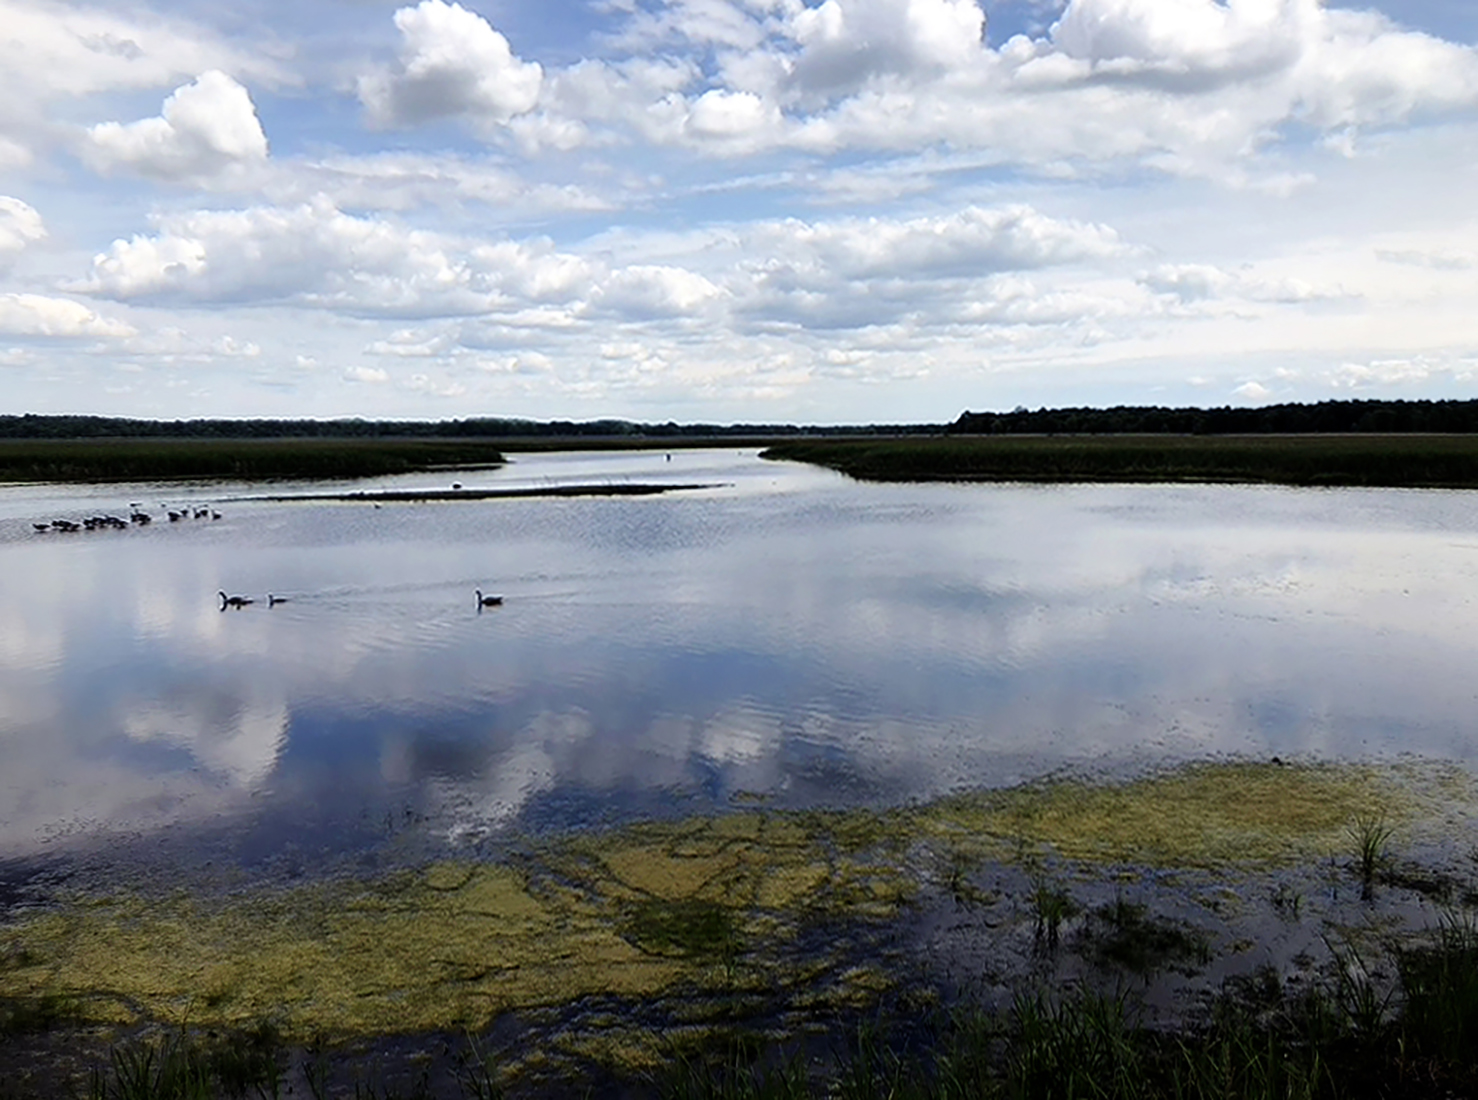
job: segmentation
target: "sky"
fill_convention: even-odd
[[[950,421],[962,411],[1069,405],[1243,405],[1342,398],[1478,397],[1478,12],[1471,0],[886,0],[268,0],[89,3],[0,0],[0,413],[81,413],[146,417],[625,418],[641,421],[881,423]]]

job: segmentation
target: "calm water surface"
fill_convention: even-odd
[[[1206,486],[878,486],[727,451],[520,456],[504,470],[455,475],[467,486],[636,481],[722,482],[724,487],[648,498],[541,499],[387,505],[246,501],[252,486],[0,487],[0,857],[21,858],[90,846],[155,852],[180,847],[242,862],[281,861],[296,867],[382,848],[405,820],[441,843],[475,844],[522,830],[590,826],[651,814],[695,812],[756,795],[782,806],[888,804],[1019,781],[1063,766],[1112,769],[1227,754],[1370,758],[1408,753],[1472,763],[1478,643],[1478,493]],[[154,525],[117,532],[35,534],[31,523],[126,510],[136,500],[155,511]],[[167,523],[160,506],[213,501],[224,518]],[[355,483],[362,487],[447,486],[452,474]],[[220,611],[218,588],[260,600],[242,611]],[[506,596],[503,608],[477,610],[476,587]],[[268,591],[291,599],[269,610]]]

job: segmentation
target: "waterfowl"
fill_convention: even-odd
[[[489,595],[485,596],[480,589],[475,590],[479,608],[486,607],[493,607],[502,605],[504,598],[500,595]]]
[[[51,525],[48,523],[34,523],[32,524],[36,531],[41,532],[49,531]]]
[[[289,597],[279,597],[269,593],[267,597],[269,608],[270,608],[282,603],[289,602]]]
[[[254,599],[237,595],[232,596],[228,596],[223,589],[219,593],[222,611],[228,607],[238,609],[240,609],[255,602]]]

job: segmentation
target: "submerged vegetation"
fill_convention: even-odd
[[[53,881],[39,902],[0,914],[0,1065],[12,1067],[0,1098],[58,1094],[57,1081],[90,1100],[139,1097],[568,1095],[594,1083],[606,1092],[667,1097],[1377,1096],[1462,1094],[1478,1084],[1478,930],[1456,901],[1436,928],[1402,924],[1379,901],[1395,896],[1390,846],[1442,833],[1443,814],[1478,803],[1467,775],[1405,767],[1287,766],[1246,762],[1198,765],[1117,783],[1058,780],[881,811],[783,811],[765,808],[509,843],[497,859],[448,859],[367,877],[343,875],[301,885],[231,884],[193,890],[114,881],[107,889]],[[1149,989],[1170,990],[1182,1006],[1169,1018],[1150,1010]],[[1247,927],[1272,929],[1286,955],[1247,941]],[[53,1062],[49,1051],[91,1052]]]
[[[1478,435],[1353,435],[1315,434],[1234,436],[1198,435],[995,435],[897,439],[789,440],[762,451],[762,457],[806,462],[831,468],[859,479],[881,481],[1174,482],[1178,481],[1272,483],[1305,486],[1352,486],[1478,488]]]

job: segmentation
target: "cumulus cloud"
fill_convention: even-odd
[[[136,330],[127,323],[104,317],[80,303],[67,299],[32,294],[0,293],[0,333],[17,336],[74,338],[81,337],[121,338],[133,335]]]
[[[855,150],[906,152],[939,147],[986,151],[994,161],[1057,171],[1065,161],[1092,163],[1130,158],[1169,172],[1256,183],[1239,160],[1308,126],[1348,143],[1363,128],[1389,126],[1420,115],[1478,106],[1478,50],[1400,28],[1378,14],[1327,8],[1314,0],[1069,0],[1054,24],[1036,37],[1019,35],[995,49],[982,40],[985,17],[977,0],[827,0],[813,7],[797,3],[716,4],[666,0],[655,9],[632,9],[624,43],[634,62],[588,62],[546,75],[540,126],[570,122],[586,141],[589,126],[659,144],[685,144],[726,156],[789,148],[821,153]],[[644,72],[633,59],[656,55],[663,60]],[[659,69],[667,83],[650,82]]]
[[[556,295],[579,277],[583,265],[540,241],[470,247],[464,242],[381,219],[348,215],[325,198],[292,207],[257,207],[235,211],[199,211],[161,218],[158,233],[119,240],[93,260],[91,277],[74,289],[111,298],[198,302],[288,302],[358,314],[437,316],[476,314],[507,308],[509,301]]]
[[[90,278],[71,288],[99,296],[152,303],[237,304],[287,303],[359,316],[485,318],[506,329],[557,331],[608,321],[723,326],[736,317],[747,325],[808,323],[831,327],[867,327],[909,316],[974,324],[1041,324],[1115,312],[1104,297],[1000,280],[1005,275],[1051,269],[1090,269],[1134,253],[1109,226],[1050,217],[1028,206],[977,207],[924,217],[773,221],[697,232],[685,238],[598,240],[562,251],[545,238],[486,241],[411,229],[390,220],[350,215],[322,197],[297,206],[183,213],[160,217],[154,233],[117,241],[94,260]],[[447,346],[393,336],[369,343],[373,354],[433,358],[448,352]]]
[[[353,383],[376,384],[384,384],[389,382],[390,378],[388,372],[382,369],[362,366],[351,366],[343,372],[342,377],[345,381]]]
[[[724,291],[702,275],[680,268],[663,265],[635,265],[613,273],[599,285],[595,297],[598,304],[622,315],[635,318],[676,317],[695,313],[724,296]]]
[[[90,128],[85,156],[97,169],[106,172],[119,169],[168,180],[192,180],[266,161],[269,147],[248,91],[226,73],[211,69],[191,83],[177,88],[164,102],[160,116],[129,123],[107,122]]]
[[[1201,264],[1166,264],[1141,275],[1138,282],[1156,293],[1171,296],[1184,303],[1220,300],[1241,300],[1268,303],[1299,303],[1342,296],[1340,291],[1319,288],[1301,279],[1262,276],[1248,271],[1229,272],[1213,265]]]
[[[791,16],[786,30],[801,49],[789,71],[794,83],[806,93],[834,93],[853,90],[882,73],[929,76],[971,66],[981,61],[985,16],[975,0],[825,0],[820,6],[799,8]]]
[[[38,212],[28,204],[16,198],[0,195],[0,268],[4,267],[31,243],[43,239],[47,235],[43,220]]]
[[[496,127],[532,110],[538,101],[544,71],[538,63],[523,61],[514,55],[506,38],[481,17],[458,4],[435,0],[424,0],[416,6],[398,9],[393,18],[402,40],[398,66],[370,73],[359,80],[358,93],[374,125],[388,127],[412,125],[440,118],[462,117],[482,128]]]
[[[47,109],[58,98],[78,98],[106,92],[166,88],[182,79],[213,70],[278,84],[293,79],[268,52],[226,42],[219,35],[186,21],[119,8],[55,3],[44,0],[0,0],[0,133],[0,167],[29,164],[35,148],[54,140],[54,126]]]

